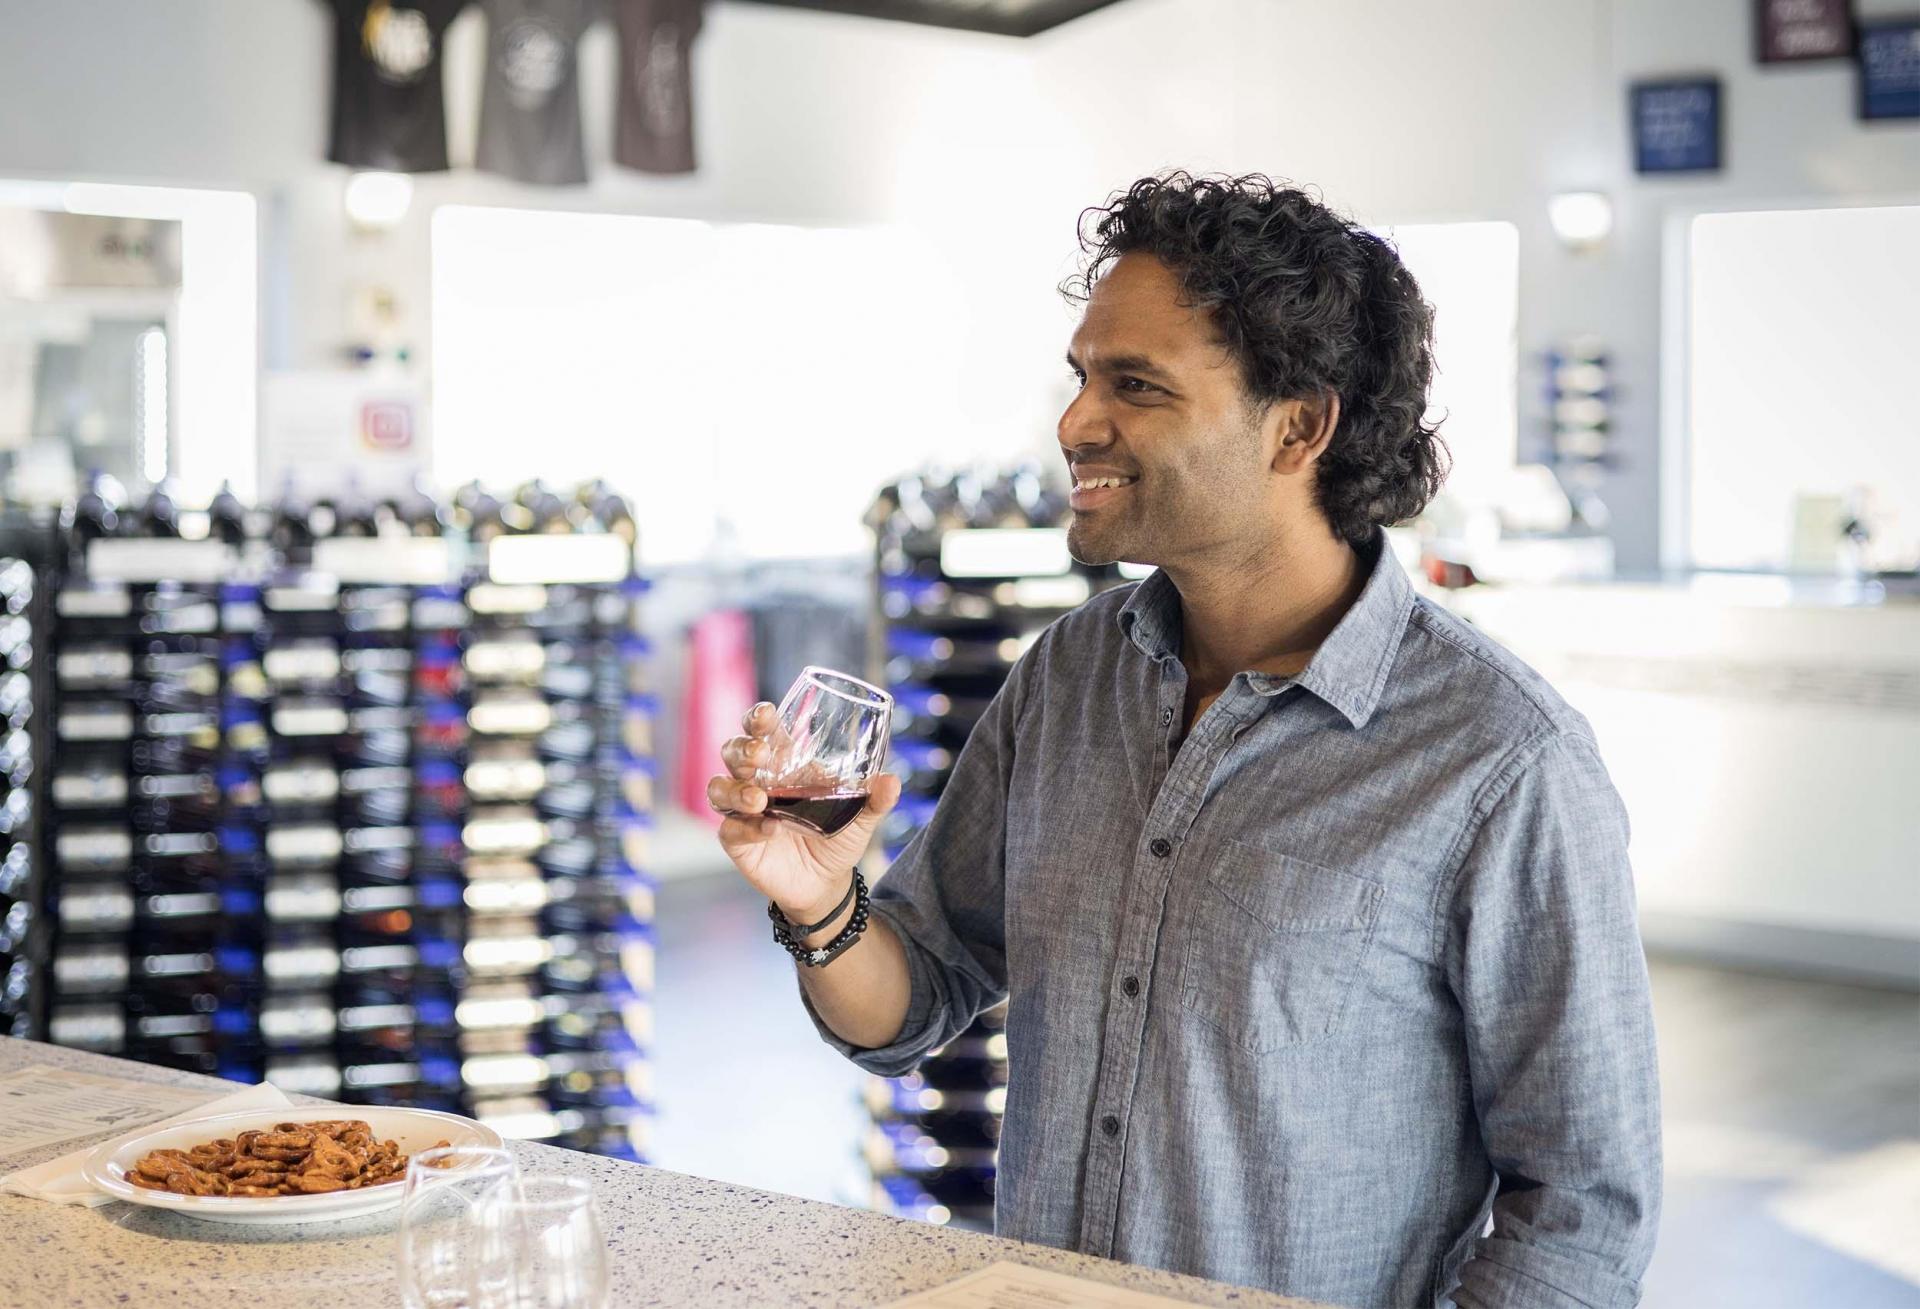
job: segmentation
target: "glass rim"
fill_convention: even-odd
[[[874,709],[891,709],[894,700],[887,691],[852,675],[822,666],[809,665],[802,670],[801,678],[828,693],[850,702]],[[835,683],[856,688],[865,694],[856,694]]]
[[[592,1184],[585,1179],[553,1175],[519,1177],[507,1203],[512,1207],[523,1209],[556,1209],[577,1207],[581,1202],[594,1203],[595,1199]],[[560,1193],[541,1197],[528,1194],[535,1187]]]
[[[418,1167],[437,1175],[454,1175],[473,1169],[481,1169],[502,1164],[517,1177],[518,1165],[512,1154],[505,1147],[470,1143],[457,1145],[437,1146],[412,1152],[408,1157],[408,1173]],[[454,1165],[446,1167],[433,1167],[431,1163],[443,1159],[452,1159],[457,1161]]]

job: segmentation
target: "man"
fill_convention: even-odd
[[[1585,721],[1523,663],[1412,592],[1379,529],[1419,512],[1443,478],[1443,448],[1423,417],[1431,371],[1431,312],[1390,246],[1299,193],[1263,180],[1172,176],[1141,181],[1096,216],[1069,364],[1083,385],[1058,425],[1073,476],[1071,546],[1079,559],[1157,564],[1148,581],[1098,597],[1051,627],[1020,662],[967,744],[933,819],[874,892],[870,917],[845,903],[852,868],[899,785],[877,780],[862,819],[829,839],[768,818],[750,769],[768,756],[772,709],[757,706],[710,788],[729,856],[825,964],[800,968],[805,998],[825,1037],[867,1070],[897,1076],[1005,996],[1010,1073],[996,1192],[1000,1234],[1352,1306],[1606,1307],[1635,1305],[1657,1222],[1660,1168],[1653,1030],[1627,856],[1627,822]]]

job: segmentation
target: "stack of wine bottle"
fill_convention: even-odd
[[[959,752],[1016,660],[1048,623],[1119,579],[1117,571],[1074,564],[1065,544],[1066,499],[1033,464],[991,474],[924,472],[884,488],[868,518],[877,540],[877,615],[873,660],[895,699],[892,765],[903,778],[903,798],[881,831],[884,859],[895,859],[930,818]],[[1004,1007],[989,1012],[904,1079],[871,1079],[865,1096],[872,1120],[864,1152],[872,1173],[874,1207],[909,1218],[984,1230],[991,1229],[995,1168],[1007,1073]]]
[[[33,789],[36,750],[33,611],[36,591],[34,569],[23,559],[0,555],[0,723],[0,1036],[31,1037],[37,1035],[38,978],[46,934],[40,926],[38,866],[34,844],[36,802]]]
[[[645,1155],[652,934],[645,845],[653,772],[633,516],[622,498],[597,482],[566,496],[535,482],[501,498],[469,485],[444,504],[421,490],[376,503],[354,496],[249,509],[224,490],[201,515],[182,512],[163,483],[134,511],[99,479],[52,530],[52,744],[45,843],[52,934],[44,1033],[56,1042],[363,1103],[420,1105],[469,1112],[510,1135],[636,1158]]]

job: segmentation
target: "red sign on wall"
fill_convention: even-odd
[[[413,440],[413,415],[411,403],[403,400],[369,400],[363,404],[361,414],[361,437],[363,445],[370,450],[401,451],[410,448]]]
[[[1855,45],[1850,0],[1756,0],[1757,59],[1763,63],[1793,62],[1850,56]]]

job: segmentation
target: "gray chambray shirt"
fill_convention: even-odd
[[[863,1051],[821,1034],[865,1069],[898,1076],[1006,996],[1009,1080],[996,1187],[1000,1235],[1350,1306],[1631,1307],[1655,1240],[1661,1172],[1654,1034],[1627,853],[1628,823],[1584,719],[1517,658],[1421,597],[1379,537],[1363,595],[1297,678],[1240,673],[1179,742],[1185,692],[1179,597],[1164,574],[1099,596],[1050,627],[1020,662],[965,747],[933,819],[874,890],[873,908],[904,941],[912,980],[908,1017],[895,1045]]]

